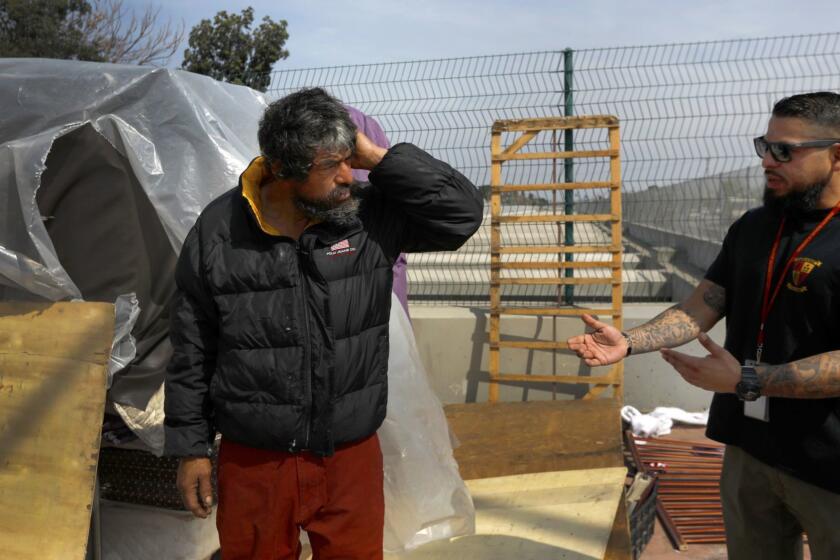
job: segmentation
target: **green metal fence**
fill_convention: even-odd
[[[729,224],[747,208],[759,203],[763,180],[750,140],[763,132],[773,102],[790,94],[819,90],[840,91],[840,32],[808,35],[633,47],[558,51],[276,71],[267,95],[272,99],[306,86],[321,86],[379,121],[393,143],[409,140],[454,165],[481,187],[488,185],[490,127],[495,120],[573,114],[613,114],[621,119],[625,231],[629,241],[628,253],[645,246],[669,247],[701,270],[711,261]],[[457,255],[436,254],[411,256],[411,298],[415,301],[443,301],[460,304],[481,304],[487,301],[487,236],[481,232]],[[624,298],[628,300],[662,300],[670,298],[667,275],[658,264],[638,253],[627,256]],[[508,182],[548,182],[553,174],[566,180],[589,181],[606,177],[606,164],[581,160],[567,164],[523,163],[506,168]],[[560,202],[547,192],[508,203],[511,213],[537,213],[543,204],[562,204],[567,212],[590,212],[602,205],[607,193],[570,193]],[[558,147],[584,149],[601,141],[585,130],[561,139],[547,135],[533,143],[532,149],[545,152]],[[559,241],[593,242],[602,235],[595,226],[565,228]],[[516,234],[522,243],[561,235],[555,227],[530,224]],[[575,299],[589,300],[603,297],[595,288],[577,287]],[[524,292],[508,294],[513,299],[541,300],[545,294]]]

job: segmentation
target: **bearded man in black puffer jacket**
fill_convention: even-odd
[[[385,417],[387,396],[388,331],[393,264],[400,252],[455,250],[480,227],[483,202],[476,188],[460,173],[411,144],[399,144],[385,151],[357,130],[342,104],[317,87],[292,94],[269,105],[259,125],[260,156],[251,162],[236,187],[207,206],[186,238],[176,271],[177,288],[171,330],[174,352],[165,384],[166,454],[182,457],[177,478],[186,506],[198,517],[208,516],[212,506],[210,450],[217,430],[222,436],[218,469],[219,501],[217,519],[223,558],[298,558],[300,527],[308,532],[316,558],[381,558],[384,515],[382,457],[376,432]],[[370,170],[369,184],[353,183],[351,168]]]

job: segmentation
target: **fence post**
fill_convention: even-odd
[[[564,116],[569,117],[574,115],[573,84],[573,49],[567,48],[563,51],[564,69]],[[574,182],[574,159],[564,159],[564,182]],[[566,214],[574,214],[574,191],[570,189],[564,192],[565,202],[564,210]],[[574,245],[574,222],[565,222],[564,245]],[[565,129],[564,134],[564,151],[574,151],[573,129]],[[574,285],[565,285],[565,302],[570,305],[574,303]],[[565,277],[572,277],[574,272],[573,268],[566,268]],[[564,258],[567,262],[573,260],[573,254],[567,253]]]

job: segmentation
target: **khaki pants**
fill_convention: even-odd
[[[721,481],[721,494],[727,539],[728,556],[730,560],[800,560],[803,555],[802,531],[807,533],[812,560],[840,560],[840,495],[802,481],[761,462],[737,447],[728,445],[725,452]]]

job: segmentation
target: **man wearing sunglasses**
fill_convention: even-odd
[[[658,351],[689,383],[715,392],[706,435],[726,445],[721,490],[729,559],[800,559],[803,553],[802,532],[806,531],[813,560],[840,559],[840,351],[840,207],[840,95],[826,91],[788,97],[776,103],[765,134],[753,141],[766,176],[763,206],[747,212],[729,228],[719,255],[693,293],[684,301],[642,325],[625,333],[585,315],[584,320],[593,332],[569,339],[569,345],[591,366],[610,364],[635,353]],[[693,357],[671,349],[695,338],[710,352],[706,357]],[[712,341],[705,333],[725,316],[727,332],[724,348]]]

